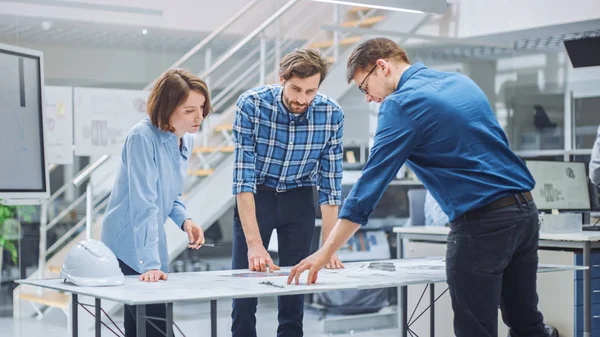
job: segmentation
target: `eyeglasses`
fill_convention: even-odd
[[[368,95],[368,93],[367,89],[365,89],[364,90],[363,85],[367,80],[368,78],[373,72],[377,67],[377,64],[376,64],[367,75],[363,80],[358,87],[358,88],[363,94]]]

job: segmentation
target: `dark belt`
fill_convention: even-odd
[[[503,197],[488,204],[472,210],[471,210],[466,213],[477,212],[481,212],[490,211],[517,204],[519,203],[523,203],[534,200],[533,199],[531,192],[521,192],[523,193],[518,193],[504,197]]]
[[[285,190],[279,190],[275,188],[270,187],[265,185],[257,185],[256,187],[257,191],[264,191],[269,192],[282,193],[289,192],[305,188],[312,188],[312,186],[307,186],[297,187]]]

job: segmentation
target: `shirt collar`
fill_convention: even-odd
[[[149,117],[145,117],[145,122],[151,126],[156,132],[158,134],[159,138],[163,143],[168,142],[173,142],[177,143],[177,137],[173,132],[167,131],[162,130],[154,125],[151,121]]]
[[[415,63],[405,70],[400,79],[397,87],[396,90],[400,89],[405,82],[413,75],[417,72],[421,70],[426,68],[426,66],[422,63]]]
[[[190,153],[190,149],[186,146],[188,145],[186,141],[186,137],[185,136],[181,138],[181,145],[182,143],[181,149],[181,153],[186,159],[188,158]]]
[[[298,115],[290,112],[285,105],[283,101],[283,85],[275,85],[275,93],[276,101],[282,111],[289,115],[290,117],[295,118],[302,116],[308,120],[310,120],[313,113],[313,107],[315,106],[316,102],[319,98],[318,94],[308,106],[307,111],[303,114]]]

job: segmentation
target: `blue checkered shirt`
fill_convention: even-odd
[[[233,183],[233,193],[251,192],[256,193],[256,185],[264,185],[282,191],[304,186],[317,186],[319,193],[319,204],[339,205],[341,201],[342,160],[343,156],[342,140],[344,116],[341,107],[333,100],[319,92],[304,114],[298,115],[292,114],[286,109],[282,100],[282,85],[268,85],[246,91],[237,100],[235,117],[233,125],[233,135],[235,141]]]

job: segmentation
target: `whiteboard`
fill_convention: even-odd
[[[0,116],[1,120],[0,127],[0,199],[36,199],[49,197],[48,174],[45,151],[45,136],[42,89],[43,81],[43,57],[41,52],[0,44]]]
[[[45,121],[47,140],[47,153],[48,157],[47,161],[54,164],[65,165],[73,164],[73,120],[72,87],[59,87],[47,86],[44,88],[45,106]]]
[[[577,210],[581,210],[590,209],[590,202],[585,163],[579,162],[530,161],[525,162],[536,182],[535,188],[532,192],[534,200],[538,209]]]
[[[119,156],[126,137],[131,128],[138,122],[147,116],[146,109],[146,104],[149,92],[140,90],[130,90],[95,88],[80,88],[76,87],[73,91],[74,99],[75,147],[75,154],[79,156],[89,156],[107,154]]]

